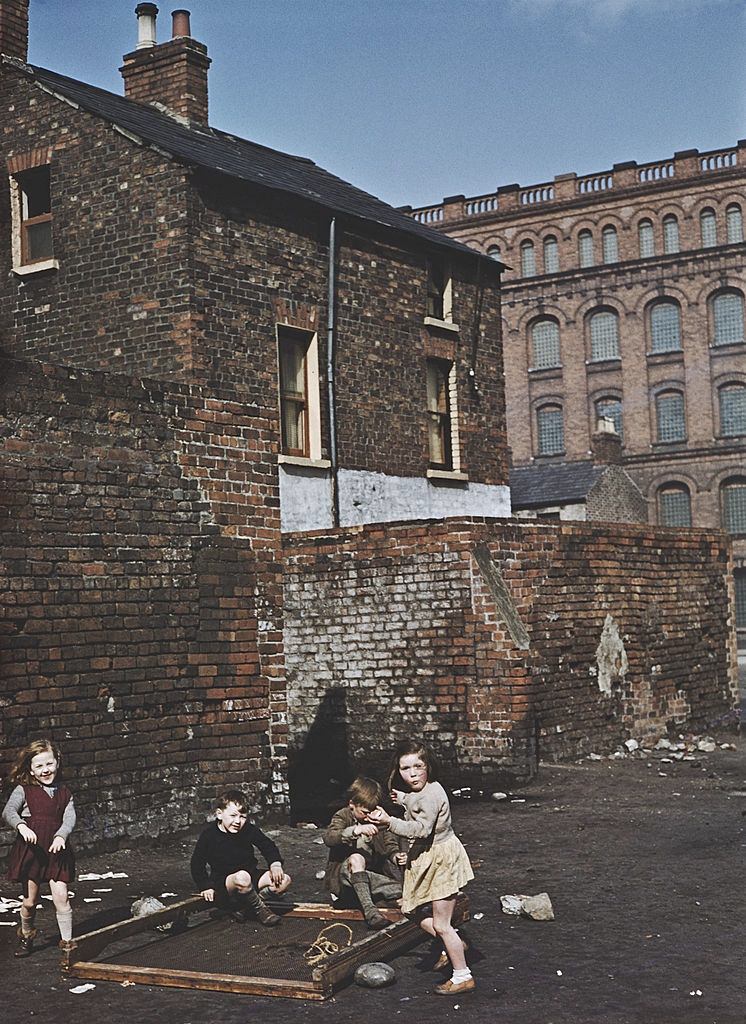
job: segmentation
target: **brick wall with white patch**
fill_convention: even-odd
[[[611,750],[628,738],[644,739],[683,729],[701,730],[730,717],[736,704],[735,653],[725,578],[730,549],[723,534],[609,524],[533,524],[471,519],[394,525],[288,537],[285,542],[285,650],[288,679],[291,785],[300,796],[358,769],[384,773],[393,744],[404,735],[424,736],[438,748],[451,784],[483,784],[505,775],[523,777],[534,772],[538,757],[552,760]]]

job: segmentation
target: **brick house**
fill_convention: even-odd
[[[744,335],[744,217],[746,174],[746,141],[712,152],[682,151],[667,159],[640,166],[632,160],[591,175],[560,174],[552,181],[524,187],[509,185],[477,197],[452,196],[438,205],[411,211],[414,218],[509,264],[503,284],[503,303],[508,431],[515,466],[544,465],[587,458],[598,416],[613,418],[623,439],[625,468],[646,498],[650,523],[725,529],[733,539],[735,604],[740,650],[746,660],[746,339]]]
[[[25,63],[25,38],[12,34],[27,10],[27,2],[4,0],[3,157],[10,187],[2,190],[0,230],[14,245],[1,251],[0,338],[7,354],[106,371],[231,387],[262,405],[276,405],[280,373],[282,521],[290,529],[451,514],[509,515],[498,292],[500,267],[309,162],[209,128],[206,48],[191,37],[188,16],[176,11],[171,40],[155,43],[156,5],[138,5],[139,43],[123,62],[124,98]],[[488,447],[480,442],[486,431],[494,440]]]
[[[80,794],[82,843],[169,830],[201,820],[219,785],[249,785],[256,802],[287,812],[289,776],[299,787],[333,753],[325,781],[357,769],[382,772],[394,742],[406,733],[431,736],[451,777],[492,784],[499,774],[530,776],[540,757],[559,758],[676,728],[729,719],[734,705],[734,652],[726,624],[728,547],[717,532],[658,530],[632,523],[614,531],[599,523],[525,524],[507,521],[510,510],[500,316],[500,262],[416,221],[307,161],[208,127],[207,52],[191,35],[186,12],[174,12],[172,39],[157,44],[155,4],[138,4],[138,46],[123,59],[124,98],[26,63],[28,0],[0,0],[1,157],[0,234],[11,242],[0,250],[0,640],[1,748],[9,753],[40,732],[59,737]],[[704,626],[693,643],[682,639],[697,616]]]

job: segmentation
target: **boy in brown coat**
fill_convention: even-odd
[[[369,927],[376,930],[386,927],[389,922],[379,913],[374,902],[375,898],[391,900],[402,896],[402,867],[406,862],[407,854],[401,852],[398,840],[387,830],[380,830],[366,820],[368,813],[380,805],[383,793],[379,782],[359,775],[347,790],[348,804],[335,813],[324,835],[324,841],[329,850],[325,882],[332,896],[342,900],[351,898],[359,904]]]

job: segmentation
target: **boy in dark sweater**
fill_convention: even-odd
[[[218,799],[215,813],[216,821],[203,830],[198,839],[191,860],[192,876],[204,899],[228,910],[238,910],[256,918],[262,925],[273,926],[282,920],[266,906],[259,893],[266,889],[277,894],[285,892],[291,884],[291,877],[284,872],[281,856],[277,845],[255,825],[248,822],[248,807],[244,795],[238,790],[226,790]],[[262,872],[257,863],[255,846],[267,862],[268,869]]]
[[[335,813],[324,835],[324,841],[329,850],[326,872],[326,885],[333,897],[359,904],[370,929],[378,930],[386,927],[389,922],[376,908],[375,899],[394,900],[402,896],[402,868],[407,860],[407,854],[400,851],[398,839],[387,830],[382,830],[367,821],[367,815],[382,802],[382,786],[376,781],[359,775],[353,782],[347,792],[348,804]]]

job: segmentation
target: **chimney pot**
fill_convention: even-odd
[[[172,38],[187,37],[191,37],[190,22],[190,11],[183,9],[172,11]]]
[[[138,40],[136,49],[142,49],[156,46],[156,20],[158,12],[158,7],[153,3],[144,2],[139,4],[135,10],[138,21]]]

